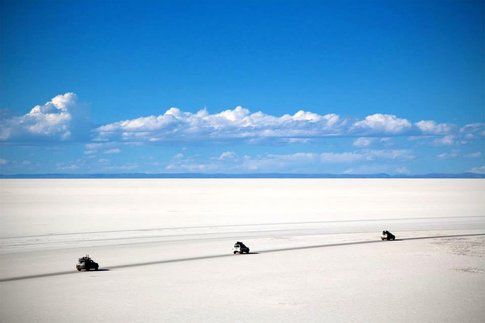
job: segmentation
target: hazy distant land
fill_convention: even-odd
[[[275,173],[257,173],[241,174],[219,173],[130,173],[121,173],[117,174],[101,173],[98,174],[94,173],[84,174],[47,173],[43,174],[0,174],[0,178],[20,178],[30,179],[41,178],[74,178],[93,178],[97,179],[108,178],[193,178],[297,178],[385,178],[485,178],[485,174],[475,173],[435,173],[411,175],[401,174],[388,174],[384,173],[366,174],[329,174]]]

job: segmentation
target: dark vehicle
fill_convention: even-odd
[[[395,236],[387,230],[382,232],[381,240],[386,240],[391,241],[395,240]]]
[[[89,255],[86,255],[86,256],[79,258],[78,263],[75,268],[79,271],[84,270],[86,271],[93,270],[93,269],[97,271],[99,269],[99,265],[90,258]]]
[[[243,243],[238,241],[238,242],[235,243],[234,248],[234,254],[244,254],[244,253],[248,254],[250,251],[250,249]]]

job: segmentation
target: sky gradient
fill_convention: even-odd
[[[334,1],[179,1],[175,2],[1,1],[0,34],[0,174],[81,173],[325,173],[366,174],[485,173],[485,7],[482,1]]]

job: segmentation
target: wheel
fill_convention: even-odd
[[[95,269],[95,271],[98,271],[99,266],[96,266]]]

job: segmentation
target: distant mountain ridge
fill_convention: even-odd
[[[485,174],[471,173],[457,173],[453,174],[441,173],[435,173],[415,175],[393,175],[384,173],[368,174],[303,174],[281,173],[242,174],[208,173],[160,173],[156,174],[142,173],[96,174],[97,173],[87,174],[64,174],[60,173],[44,174],[4,174],[0,175],[0,179],[90,179],[122,179],[165,178],[185,178],[189,179],[204,178],[258,178],[317,178],[369,178],[407,178],[411,179],[416,178],[485,178]]]

